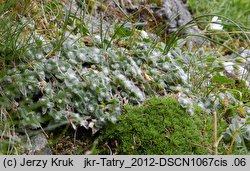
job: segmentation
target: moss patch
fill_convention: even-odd
[[[145,102],[141,107],[125,106],[125,114],[121,116],[117,124],[111,124],[104,130],[99,142],[98,153],[101,154],[155,154],[167,154],[171,155],[180,154],[209,154],[212,152],[213,136],[212,117],[206,115],[201,113],[197,110],[195,115],[191,116],[183,109],[175,98],[171,97],[159,98],[160,97],[155,97]]]

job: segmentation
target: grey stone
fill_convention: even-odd
[[[184,26],[193,19],[191,14],[188,10],[186,6],[183,2],[185,2],[186,1],[176,0],[164,0],[162,11],[168,25],[166,32],[171,33],[177,31],[180,27]],[[182,34],[186,35],[190,35],[201,34],[201,30],[195,25],[192,26],[187,28],[185,28],[182,32]],[[205,40],[199,37],[192,37],[188,39],[189,43],[194,43],[199,45],[203,44]]]
[[[192,20],[192,17],[190,13],[185,6],[185,5],[182,1],[176,0],[165,0],[163,4],[163,9],[165,14],[166,20],[167,20],[169,24],[169,28],[168,28],[170,32],[176,31],[179,27],[183,26],[187,23]],[[192,29],[196,29],[198,28],[194,28]]]
[[[43,133],[41,133],[37,135],[30,138],[31,140],[31,144],[32,146],[30,151],[29,149],[29,154],[32,155],[52,155],[52,152],[48,144],[48,143],[47,139]]]

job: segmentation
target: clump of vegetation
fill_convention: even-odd
[[[122,114],[123,105],[128,103],[131,105],[140,104],[149,97],[163,95],[170,93],[177,94],[179,103],[172,98],[148,100],[143,107],[135,108],[127,107],[123,122],[119,121],[117,127],[121,131],[113,132],[117,126],[110,127],[106,135],[119,137],[119,133],[123,135],[123,131],[136,129],[138,136],[131,143],[128,135],[125,147],[117,141],[121,147],[116,148],[117,153],[129,153],[156,154],[166,148],[166,153],[172,154],[211,153],[211,148],[212,119],[206,115],[216,111],[220,119],[224,119],[229,123],[236,122],[227,132],[229,142],[233,139],[229,151],[233,150],[232,146],[236,144],[240,145],[249,139],[249,128],[244,126],[249,122],[243,122],[244,131],[238,131],[242,126],[234,117],[239,116],[244,120],[249,114],[249,94],[243,92],[248,92],[249,75],[247,50],[238,52],[238,48],[230,49],[227,45],[226,39],[233,41],[235,37],[222,31],[226,36],[218,35],[218,32],[206,30],[204,32],[212,42],[210,47],[200,48],[195,51],[184,46],[185,40],[180,38],[178,32],[174,33],[169,44],[161,42],[159,36],[147,32],[129,22],[106,23],[105,16],[99,15],[94,16],[95,7],[85,11],[83,7],[72,10],[63,7],[62,1],[54,0],[37,2],[26,0],[21,1],[11,0],[0,5],[0,58],[0,109],[1,114],[0,127],[1,138],[0,143],[1,149],[0,153],[17,154],[22,153],[16,145],[22,142],[29,141],[29,136],[37,131],[52,131],[63,125],[72,126],[73,130],[79,127],[90,128],[95,132],[108,121],[115,122],[118,116]],[[240,29],[240,36],[239,41],[248,39],[243,29],[232,22],[227,24],[233,24],[237,26],[232,28]],[[183,130],[190,146],[183,144]],[[151,150],[145,147],[153,145],[160,149]],[[227,129],[222,125],[217,132],[221,133]],[[148,125],[149,129],[142,130],[139,126]],[[191,138],[190,130],[194,130],[195,139]],[[133,128],[125,124],[135,121]],[[201,108],[203,112],[197,112],[197,105]],[[222,55],[236,53],[226,58]],[[22,10],[27,5],[31,10]],[[230,53],[224,53],[225,49],[229,49]],[[224,18],[222,22],[231,21]],[[164,125],[164,127],[158,127],[154,125]],[[159,141],[166,142],[167,144],[158,143]],[[161,115],[157,110],[160,106]],[[153,115],[146,115],[152,111]],[[141,147],[140,142],[145,142]],[[215,46],[216,42],[221,46]],[[166,109],[168,105],[173,107]],[[209,22],[206,23],[208,29]],[[218,48],[218,53],[214,48]],[[19,7],[23,4],[23,8]]]
[[[209,116],[203,113],[197,109],[195,115],[190,116],[174,97],[169,96],[163,98],[155,97],[148,100],[141,106],[126,106],[124,115],[122,115],[116,125],[110,125],[105,129],[99,141],[98,154],[167,154],[171,155],[182,154],[211,154],[213,151],[213,119]],[[219,135],[225,129],[227,124],[223,120],[219,119]]]
[[[250,16],[249,7],[250,9],[250,4],[248,0],[235,0],[231,1],[225,0],[212,1],[194,0],[187,0],[189,7],[193,12],[196,16],[200,16],[206,14],[211,14],[222,15],[226,17],[228,17],[236,21],[237,21],[237,23],[249,28],[250,24],[249,22]]]

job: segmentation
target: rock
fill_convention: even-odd
[[[31,149],[28,154],[33,155],[52,155],[52,152],[48,144],[48,143],[47,139],[43,133],[41,133],[37,135],[30,138],[31,140],[31,145],[32,145]]]
[[[165,0],[163,4],[163,9],[165,16],[166,19],[169,24],[169,25],[168,29],[170,33],[171,32],[175,31],[180,27],[184,25],[193,19],[190,13],[187,9],[185,5],[182,1],[178,0]],[[196,30],[197,32],[198,28],[197,27],[193,27],[192,30]],[[189,30],[188,30],[189,32],[191,31]]]
[[[192,20],[193,20],[191,13],[188,10],[185,4],[184,5],[185,0],[181,1],[182,0],[164,0],[163,4],[162,13],[163,11],[163,16],[166,20],[168,24],[168,26],[166,31],[169,33],[171,33],[177,31],[178,29],[186,24]],[[199,34],[202,32],[201,31],[195,24],[194,26],[186,28],[183,30],[182,34],[187,35],[195,34]],[[193,37],[193,36],[188,40],[189,45],[191,42],[192,44],[194,43],[198,45],[201,45],[205,40],[199,37]]]

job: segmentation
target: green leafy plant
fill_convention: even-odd
[[[225,140],[230,142],[230,146],[228,147],[227,154],[231,154],[232,152],[236,150],[240,150],[241,153],[248,153],[250,148],[249,139],[250,141],[249,132],[250,127],[249,122],[249,117],[246,117],[246,119],[243,119],[237,116],[233,118],[231,123],[224,134],[225,138]]]

